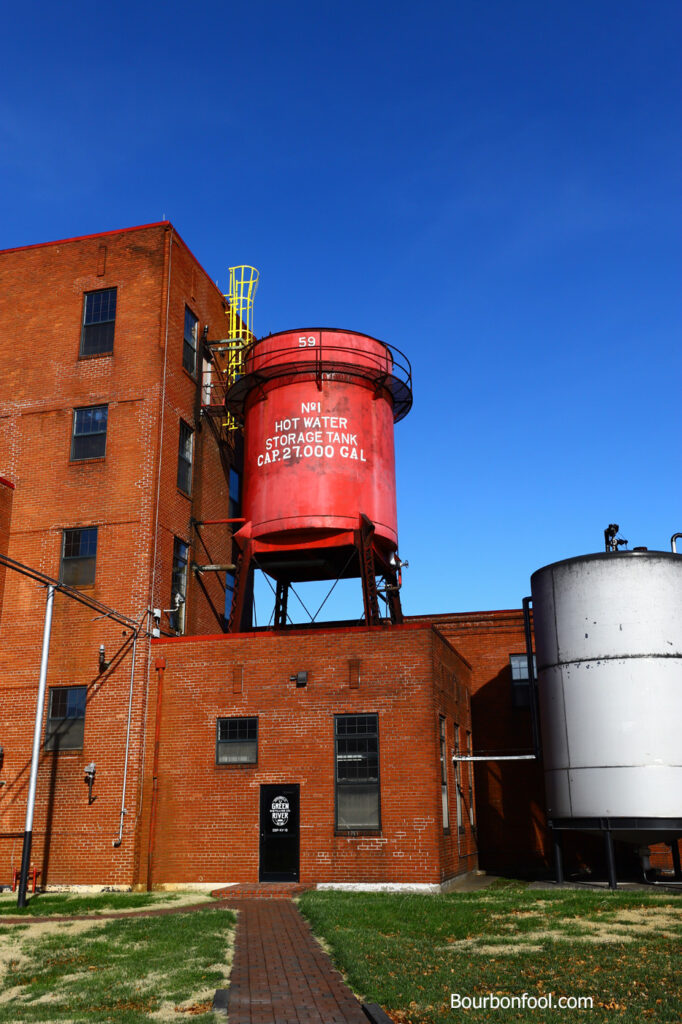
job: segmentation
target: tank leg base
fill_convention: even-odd
[[[604,834],[607,862],[608,878],[609,889],[613,890],[617,890],[617,879],[614,848],[613,837],[611,831],[606,831]]]

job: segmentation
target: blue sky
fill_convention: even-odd
[[[413,363],[415,406],[396,430],[401,555],[409,560],[402,601],[407,613],[515,607],[529,590],[529,574],[548,561],[601,549],[603,527],[615,520],[632,543],[667,549],[671,532],[681,530],[679,450],[681,97],[679,64],[682,7],[675,1],[454,0],[450,3],[354,2],[124,3],[113,5],[28,3],[6,12],[0,95],[0,247],[4,248],[170,218],[206,269],[226,290],[229,265],[252,262],[262,273],[254,320],[258,333],[322,324],[349,327],[382,338],[406,352]]]

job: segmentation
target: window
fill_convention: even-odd
[[[168,616],[171,628],[180,633],[184,632],[185,616],[185,604],[187,584],[187,571],[189,548],[188,544],[176,537],[174,541],[171,592],[171,611]]]
[[[469,802],[468,809],[470,824],[473,831],[475,828],[474,795],[473,781],[474,779],[474,761],[467,762],[468,778],[468,796]],[[469,757],[473,756],[472,735],[470,731],[466,731],[466,752]]]
[[[73,432],[70,459],[74,461],[103,457],[105,455],[108,417],[108,405],[86,407],[74,410],[73,425]]]
[[[193,430],[182,420],[180,420],[179,435],[178,467],[177,474],[177,485],[180,490],[189,495],[191,494],[192,478],[193,436]]]
[[[380,801],[378,745],[378,716],[374,714],[359,715],[340,715],[335,717],[336,763],[336,825],[339,830],[380,829]]]
[[[439,723],[440,755],[441,777],[442,807],[443,825],[444,831],[449,831],[449,814],[448,797],[447,774],[447,756],[446,733],[446,720],[443,716],[439,716]]]
[[[97,527],[64,530],[60,579],[63,583],[73,586],[85,586],[95,583],[95,567],[97,547]]]
[[[231,466],[229,472],[229,491],[228,514],[228,518],[237,518],[241,516],[241,474]]]
[[[86,293],[85,296],[80,355],[95,355],[111,353],[113,350],[117,292],[116,288]]]
[[[193,377],[196,373],[197,355],[198,319],[186,305],[185,310],[183,345],[183,366]]]
[[[456,759],[455,763],[456,805],[457,828],[459,833],[464,833],[462,799],[462,762]],[[455,756],[460,756],[459,724],[454,722],[454,730]]]
[[[510,664],[512,680],[512,706],[515,708],[526,708],[530,707],[530,689],[529,684],[527,654],[510,654]],[[533,659],[533,670],[535,676],[536,674],[536,660],[534,654]]]
[[[248,717],[246,718],[226,718],[217,720],[216,751],[216,764],[257,764],[258,728],[258,717]]]
[[[49,702],[45,741],[45,749],[53,751],[66,750],[80,750],[83,746],[85,712],[86,706],[86,686],[73,686],[71,687],[51,687],[49,693]]]

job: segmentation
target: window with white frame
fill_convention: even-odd
[[[449,831],[449,813],[448,796],[447,773],[447,753],[446,730],[446,720],[444,716],[439,716],[439,734],[440,756],[441,780],[442,809],[443,825],[444,831]]]
[[[185,605],[187,586],[187,574],[189,551],[189,545],[175,536],[174,542],[171,587],[171,600],[169,618],[171,628],[179,633],[183,633],[185,624]]]
[[[474,791],[474,761],[467,761],[468,777],[468,811],[471,828],[475,829]],[[473,757],[472,732],[466,731],[466,753],[468,757]]]
[[[198,319],[186,305],[185,310],[183,342],[183,366],[193,377],[196,373],[197,365]]]
[[[462,783],[462,762],[455,759],[456,806],[457,829],[459,833],[464,832],[463,816]],[[458,723],[454,723],[454,749],[456,758],[460,755],[460,732]]]
[[[178,488],[188,495],[191,495],[192,483],[192,472],[194,432],[190,426],[182,420],[180,420],[179,427],[179,444],[178,453],[177,484]]]

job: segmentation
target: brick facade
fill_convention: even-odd
[[[464,736],[471,728],[468,695],[469,666],[431,626],[370,629],[354,628],[279,634],[252,634],[153,641],[154,655],[165,660],[157,772],[158,804],[153,840],[152,875],[154,883],[174,881],[256,881],[259,876],[259,788],[267,783],[300,784],[300,881],[439,882],[477,866],[476,844],[466,808],[458,834],[452,753],[455,722]],[[379,724],[380,830],[344,834],[335,827],[334,717],[345,714],[377,714]],[[258,717],[258,763],[254,765],[216,765],[216,724],[218,717]],[[439,739],[439,716],[446,719],[448,734],[447,782],[450,807],[450,829],[444,830],[441,795]],[[153,737],[149,736],[146,763],[146,792],[152,792]],[[299,689],[290,676],[306,670],[308,683]],[[465,769],[464,792],[469,792]]]
[[[231,527],[200,524],[229,517],[229,468],[241,468],[241,440],[219,438],[219,426],[201,408],[201,336],[216,340],[226,335],[226,301],[168,222],[0,252],[0,552],[54,579],[60,576],[67,531],[97,531],[94,579],[81,592],[132,620],[121,624],[59,593],[55,596],[43,736],[55,691],[80,687],[86,698],[81,745],[40,754],[32,859],[44,883],[145,885],[169,882],[253,882],[259,878],[259,796],[261,785],[290,784],[300,786],[300,879],[305,882],[441,882],[480,865],[490,871],[530,875],[545,871],[549,863],[541,766],[536,762],[452,763],[453,753],[496,755],[532,750],[530,712],[513,706],[509,655],[525,653],[522,613],[514,610],[411,617],[402,627],[334,628],[224,635],[224,591],[219,574],[197,567],[232,563]],[[0,744],[0,884],[6,884],[20,863],[45,606],[45,586],[0,566]],[[381,827],[352,834],[336,827],[335,718],[341,715],[378,716]],[[216,764],[216,723],[219,718],[258,718],[258,762],[254,765]],[[81,354],[86,294],[117,289],[113,349],[102,354]],[[184,636],[151,638],[151,610],[162,608],[161,629],[169,633],[175,539],[189,547]],[[76,411],[107,406],[106,447],[97,457],[73,459]],[[177,486],[181,423],[193,432],[192,487]],[[197,321],[196,373],[182,367],[186,309]],[[94,800],[89,803],[83,768],[95,761]],[[297,688],[290,676],[307,671],[307,684]],[[586,844],[571,840],[577,858]]]
[[[210,338],[226,335],[225,300],[169,223],[0,252],[0,380],[0,475],[15,484],[8,555],[54,578],[59,577],[64,530],[98,528],[94,583],[83,592],[130,618],[148,625],[147,608],[170,608],[174,537],[190,545],[190,559],[204,565],[208,560],[190,521],[226,517],[230,453],[219,449],[212,429],[199,415],[201,358],[194,377],[183,368],[183,335],[186,306],[197,316],[199,337],[207,324]],[[87,686],[86,726],[83,750],[42,754],[34,833],[35,862],[43,864],[45,880],[130,882],[137,870],[137,845],[150,662],[149,639],[140,639],[136,652],[123,843],[112,847],[118,834],[130,688],[132,633],[57,593],[54,606],[48,686]],[[7,571],[0,634],[0,717],[5,755],[0,793],[0,881],[6,881],[19,855],[24,816],[44,612],[44,591],[29,578]],[[115,288],[117,301],[112,351],[101,355],[81,355],[85,294]],[[201,579],[210,603],[193,573],[188,572],[186,631],[213,632],[220,628],[225,593],[214,574]],[[74,410],[108,406],[105,456],[73,461]],[[192,494],[186,495],[177,486],[180,419],[195,431]],[[230,563],[231,551],[228,529],[206,528],[212,562]],[[97,800],[84,812],[83,767],[95,759]],[[111,669],[100,674],[97,655],[103,643]],[[7,487],[2,487],[0,517],[7,518]],[[99,854],[92,857],[92,836],[97,838]]]
[[[533,753],[533,746],[530,712],[528,708],[513,706],[510,654],[525,654],[526,646],[522,610],[511,610],[426,616],[472,665],[472,716],[476,754],[483,755]],[[546,827],[542,764],[536,761],[491,761],[476,763],[476,786],[479,808],[479,853],[481,866],[492,872],[534,875],[547,869],[552,861]],[[409,621],[421,621],[421,616]]]

